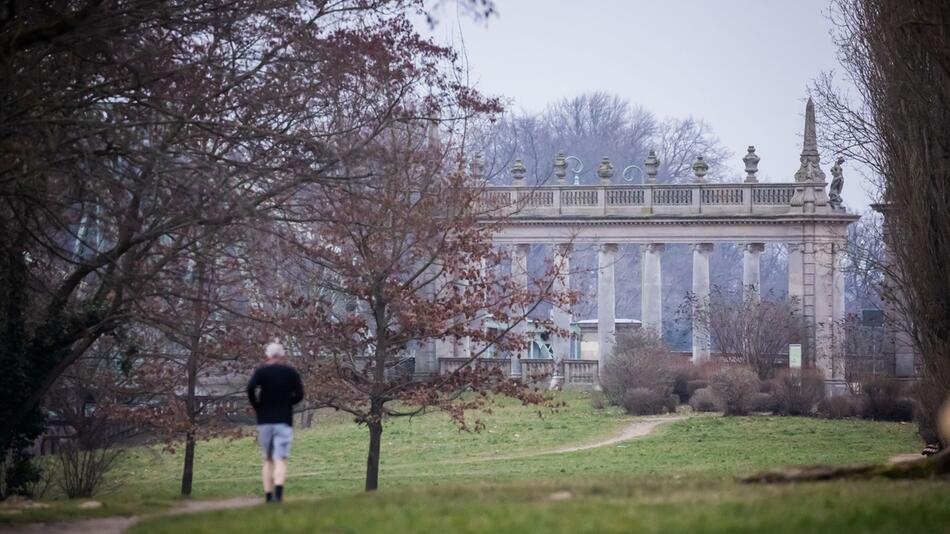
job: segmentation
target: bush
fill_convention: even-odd
[[[699,379],[695,380],[692,380],[687,383],[687,389],[690,400],[697,390],[707,388],[709,385],[708,380]]]
[[[667,412],[671,395],[667,396],[661,395],[652,389],[646,388],[634,388],[629,390],[624,394],[623,401],[623,406],[629,414],[636,415],[655,415]]]
[[[664,406],[669,404],[669,398],[672,393],[675,370],[678,366],[657,336],[650,331],[627,334],[619,339],[615,351],[607,360],[601,379],[601,385],[606,398],[610,403],[627,407],[626,398],[629,391],[636,389],[650,389]]]
[[[862,382],[861,390],[865,400],[864,407],[864,417],[871,419],[883,421],[910,421],[914,419],[915,405],[914,401],[904,396],[904,388],[901,382],[892,378],[879,376],[874,376]]]
[[[672,391],[678,398],[678,403],[687,403],[695,390],[700,388],[690,389],[689,385],[701,377],[701,369],[689,362],[684,362],[672,368]]]
[[[830,419],[841,419],[859,416],[861,413],[861,399],[848,395],[839,395],[822,399],[818,404],[818,413],[823,417]]]
[[[590,396],[590,402],[593,409],[600,410],[606,408],[607,404],[607,400],[603,392],[599,391],[593,391]]]
[[[699,412],[711,412],[720,411],[720,407],[721,401],[710,388],[702,388],[695,391],[690,399],[689,403],[693,410]]]
[[[779,411],[779,406],[774,396],[769,393],[757,392],[752,394],[749,400],[749,410],[753,412],[770,412],[774,413]]]
[[[112,469],[122,452],[110,445],[99,447],[86,447],[77,440],[67,440],[57,456],[59,471],[59,486],[68,498],[85,498],[92,497],[100,486],[108,472]]]
[[[669,413],[676,413],[677,409],[680,404],[680,396],[673,394],[671,394],[666,397],[666,401],[664,406]]]
[[[780,373],[775,380],[775,396],[777,403],[777,413],[794,416],[811,415],[815,410],[818,404],[824,397],[824,378],[818,370],[812,369],[789,369]]]
[[[747,367],[743,366],[731,366],[722,368],[714,373],[710,380],[710,388],[720,400],[725,415],[746,415],[749,411],[749,405],[752,395],[759,391],[759,380],[757,374]]]

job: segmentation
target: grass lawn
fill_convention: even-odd
[[[637,507],[644,501],[622,496],[653,485],[676,506],[701,495],[694,485],[708,484],[715,499],[702,501],[709,512],[742,504],[755,507],[761,491],[734,485],[732,476],[778,465],[825,463],[840,464],[881,461],[894,454],[919,448],[914,425],[860,421],[831,421],[807,418],[755,417],[727,418],[703,415],[666,425],[646,438],[594,449],[560,454],[538,454],[565,445],[585,444],[613,435],[635,420],[613,408],[594,410],[583,393],[564,393],[567,408],[539,419],[536,410],[502,401],[483,417],[488,427],[479,434],[459,433],[446,417],[437,413],[389,422],[384,431],[380,483],[384,491],[379,494],[380,502],[421,512],[444,505],[489,518],[478,506],[493,508],[499,502],[472,497],[459,488],[477,487],[483,495],[512,493],[498,500],[533,503],[525,509],[570,508],[598,498],[599,488],[606,488],[604,506]],[[363,482],[368,431],[333,412],[319,414],[312,429],[298,429],[293,448],[288,496],[308,499],[322,497],[321,503],[287,506],[287,521],[296,516],[292,510],[320,509],[332,502],[341,510],[366,506],[361,499],[376,498],[359,495]],[[131,452],[111,475],[109,487],[97,497],[105,506],[95,511],[76,510],[74,501],[53,501],[48,509],[26,511],[15,516],[0,515],[0,521],[22,521],[60,516],[136,513],[173,503],[178,491],[182,455],[142,447]],[[194,494],[195,498],[216,498],[259,494],[259,455],[252,437],[235,440],[215,440],[198,445]],[[542,497],[560,483],[568,480],[577,497],[552,505]],[[815,495],[833,498],[832,485],[816,488]],[[854,486],[877,495],[880,482]],[[798,501],[797,490],[789,495],[775,494],[776,500]],[[398,501],[410,497],[415,505]],[[199,517],[174,521],[203,521]],[[426,493],[444,488],[445,494]],[[880,497],[887,499],[892,492],[884,491]],[[306,522],[306,529],[320,527]]]
[[[946,482],[861,481],[774,486],[746,486],[727,481],[704,479],[689,481],[604,478],[597,481],[548,480],[537,483],[496,486],[479,485],[438,490],[383,491],[373,495],[356,495],[280,505],[147,521],[132,528],[133,534],[249,532],[417,533],[534,532],[552,533],[655,532],[660,533],[729,532],[810,533],[901,532],[950,532],[950,493]]]

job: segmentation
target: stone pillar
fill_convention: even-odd
[[[835,257],[834,244],[830,242],[815,242],[813,246],[814,263],[813,270],[814,302],[813,331],[815,366],[822,372],[826,382],[826,391],[833,393],[837,390],[837,382],[842,379],[838,372],[841,367],[836,360],[841,357],[837,352],[837,345],[835,337]]]
[[[511,254],[511,275],[515,285],[519,288],[527,288],[529,283],[528,264],[528,258],[530,251],[530,244],[517,244],[512,247]],[[530,345],[519,354],[512,354],[511,363],[511,372],[513,377],[520,377],[522,373],[521,359],[530,357]],[[527,317],[523,317],[521,321],[513,327],[512,333],[520,337],[526,341],[527,327]],[[527,310],[523,309],[512,310],[512,314],[516,315],[516,318],[520,318],[526,314]]]
[[[440,373],[440,358],[451,358],[455,357],[455,341],[453,337],[449,336],[435,340],[433,351],[432,373]],[[435,279],[434,283],[435,299],[440,300],[448,298],[447,293],[451,292],[451,282],[444,273]]]
[[[787,248],[788,252],[787,256],[788,266],[788,289],[787,289],[789,300],[801,316],[803,312],[804,282],[803,257],[803,245],[800,243],[788,243]]]
[[[570,356],[571,341],[570,330],[572,319],[572,310],[554,307],[551,311],[551,318],[554,326],[566,334],[554,337],[552,345],[554,350],[554,372],[551,385],[555,387],[561,384],[563,376],[563,369],[562,360]],[[561,293],[570,290],[570,256],[572,248],[570,244],[557,244],[555,248],[554,262],[559,275],[555,281],[552,289],[556,293]]]
[[[714,246],[712,243],[699,243],[692,245],[693,257],[692,292],[694,296],[696,309],[692,320],[692,362],[698,364],[710,360],[710,335],[708,321],[710,290],[710,282],[709,259]]]
[[[844,241],[833,243],[832,276],[832,286],[831,303],[832,307],[831,346],[833,359],[831,372],[834,383],[832,387],[832,394],[847,394],[845,350],[846,346],[844,322],[846,317],[845,280],[844,276],[846,245]]]
[[[665,245],[661,243],[651,243],[643,246],[642,245],[641,266],[641,328],[653,330],[658,336],[662,336],[662,288],[661,265],[661,254],[665,249]]]
[[[607,359],[612,353],[616,341],[615,304],[615,266],[617,259],[618,244],[601,244],[598,256],[597,324],[598,342],[598,357],[599,369],[604,369],[604,365]]]
[[[757,302],[760,298],[761,290],[760,260],[760,256],[764,249],[764,243],[748,243],[744,245],[743,264],[743,300],[753,299]]]

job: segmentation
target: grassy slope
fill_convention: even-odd
[[[732,482],[707,479],[683,481],[604,478],[597,482],[547,481],[531,485],[481,486],[440,490],[384,491],[378,494],[331,498],[315,502],[301,502],[145,522],[132,529],[134,534],[248,532],[364,532],[368,533],[485,532],[768,532],[773,533],[796,532],[946,532],[950,523],[950,492],[945,482],[903,482],[873,481],[775,486],[741,486]],[[564,500],[551,499],[557,494],[566,490],[571,494]]]
[[[460,434],[444,415],[431,414],[410,420],[394,420],[384,431],[381,487],[426,487],[477,483],[512,483],[568,478],[575,482],[595,481],[605,476],[628,475],[646,480],[676,478],[689,474],[713,479],[777,465],[812,463],[851,463],[882,460],[892,454],[918,448],[913,425],[775,417],[727,418],[703,416],[662,427],[653,437],[597,449],[554,455],[532,455],[561,445],[585,443],[613,434],[634,420],[613,409],[593,410],[583,394],[565,394],[568,408],[540,419],[534,410],[503,402],[484,418],[488,428],[480,434]],[[293,496],[324,496],[356,493],[362,488],[367,432],[337,414],[320,414],[314,429],[299,430],[294,444],[288,493]],[[171,454],[155,449],[135,449],[112,474],[113,487],[98,497],[107,506],[80,515],[103,515],[148,510],[172,501],[177,493],[181,462],[180,453]],[[234,441],[216,440],[198,445],[195,494],[199,499],[259,494],[259,458],[252,438]],[[56,501],[51,509],[26,512],[18,516],[0,517],[0,521],[76,515],[75,503]]]

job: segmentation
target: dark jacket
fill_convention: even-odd
[[[253,374],[247,386],[247,392],[250,403],[256,412],[257,424],[272,424],[283,423],[292,426],[292,407],[303,399],[304,394],[302,382],[298,373],[292,368],[284,364],[272,363],[258,368]]]

